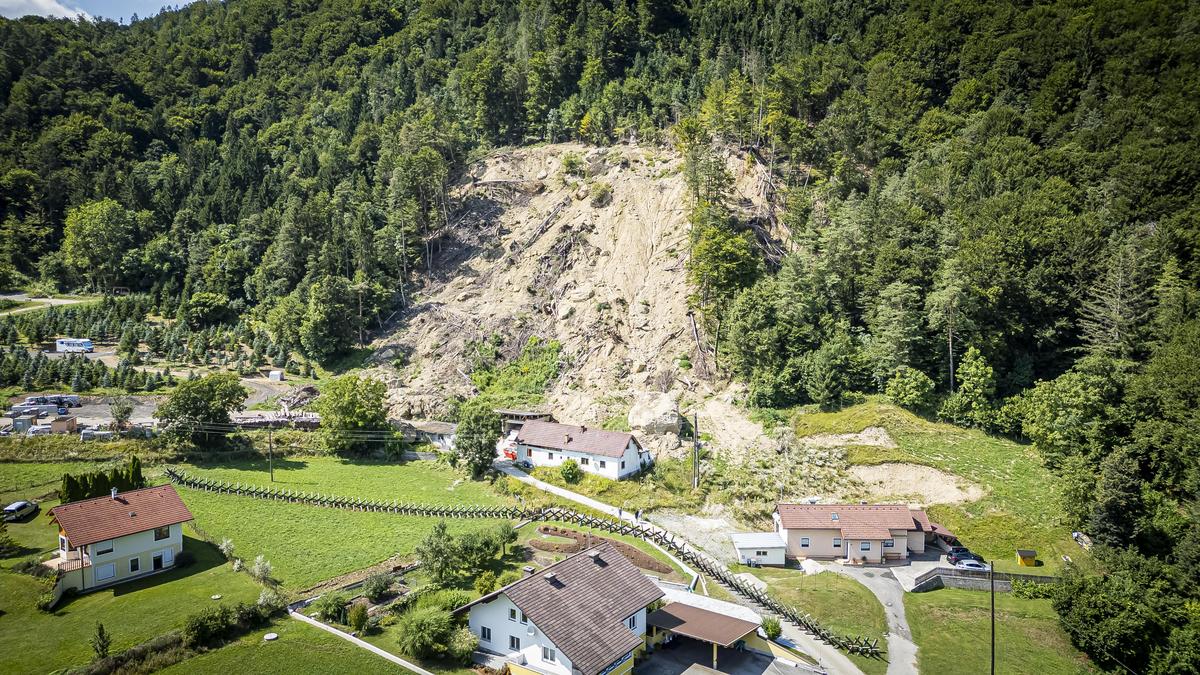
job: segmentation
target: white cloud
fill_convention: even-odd
[[[28,15],[35,15],[55,17],[75,18],[79,16],[90,19],[90,15],[82,9],[70,6],[58,0],[0,0],[0,15],[9,18],[17,18]]]

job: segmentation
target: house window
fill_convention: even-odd
[[[554,454],[551,452],[547,452],[547,459],[549,460],[553,460],[554,458]]]
[[[860,544],[860,551],[870,551],[872,547],[871,542],[867,541],[861,541]]]
[[[804,548],[810,547],[810,538],[808,537],[803,537],[802,536],[800,545],[803,549]]]
[[[549,662],[554,662],[556,658],[555,650],[544,646],[542,648],[542,660]]]
[[[154,533],[154,541],[160,541],[169,538],[170,534],[170,526],[165,526],[163,527],[155,528]]]
[[[482,641],[490,642],[492,635],[491,628],[484,626],[480,628],[480,637]]]
[[[836,513],[831,513],[831,520],[836,521],[840,520],[839,519],[839,515]]]
[[[620,469],[625,469],[626,462],[623,460],[620,463]]]
[[[895,544],[894,539],[883,540],[883,548],[894,548]]]
[[[114,549],[114,544],[112,540],[105,541],[94,544],[94,555],[103,555],[112,553]]]
[[[528,622],[527,616],[522,611],[520,614],[520,623],[523,624],[527,624]]]
[[[140,558],[135,557],[129,560],[129,570],[131,574],[136,573],[140,571]]]
[[[599,468],[602,469],[606,468],[606,461],[602,460],[600,461],[599,462]]]
[[[759,550],[754,553],[758,557],[765,557],[769,556],[768,551],[763,550]]]
[[[590,464],[590,459],[586,457],[582,457],[584,458],[580,458],[580,462],[579,462],[582,466],[586,466]]]
[[[839,537],[833,537],[832,548],[842,548],[842,539]]]
[[[629,629],[633,630],[637,630],[637,615],[635,614],[628,617],[627,622]]]
[[[509,608],[509,620],[512,621],[516,621],[517,619],[517,610],[513,608]]]
[[[509,646],[510,650],[516,651],[520,651],[521,645],[519,637],[515,636],[509,636]]]
[[[95,573],[95,580],[98,582],[113,578],[115,575],[115,564],[111,563],[97,567]]]

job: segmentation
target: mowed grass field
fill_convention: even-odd
[[[175,465],[191,475],[247,485],[270,486],[296,491],[350,497],[427,504],[464,504],[499,505],[509,503],[490,488],[489,484],[469,480],[452,468],[434,461],[395,462],[368,460],[353,460],[330,457],[289,457],[275,460],[274,483],[270,479],[267,460],[243,460]]]
[[[61,462],[0,462],[0,501],[7,503],[19,499],[31,499],[56,490],[59,486],[64,473],[78,474],[117,466],[120,462],[72,461]]]
[[[998,571],[1050,574],[1059,572],[1062,554],[1078,559],[1085,554],[1070,538],[1070,530],[1062,523],[1060,493],[1056,477],[1043,465],[1034,448],[972,429],[928,421],[895,406],[875,399],[833,413],[814,413],[795,415],[796,435],[856,433],[873,426],[885,428],[898,447],[855,446],[847,451],[851,464],[911,463],[933,467],[966,479],[980,486],[986,493],[980,500],[956,505],[934,505],[928,509],[929,516],[955,533],[965,545],[995,563]],[[1016,565],[1015,549],[1034,548],[1045,565],[1031,568]]]
[[[223,595],[221,603],[256,602],[261,589],[247,574],[234,572],[215,548],[202,541],[185,536],[184,549],[194,554],[195,561],[192,565],[60,602],[53,614],[37,610],[34,603],[43,591],[40,580],[8,570],[19,558],[5,559],[0,574],[0,673],[44,673],[90,662],[94,655],[88,642],[98,621],[112,634],[112,652],[117,652],[181,626],[189,614],[219,603],[210,599],[213,594]]]
[[[381,675],[402,672],[401,668],[381,657],[320,629],[290,618],[283,618],[275,621],[272,626],[247,635],[222,647],[183,661],[158,672],[164,675],[229,675],[235,673],[254,673],[260,675],[290,675],[294,673],[353,673],[357,675]],[[278,633],[278,639],[269,642],[264,640],[264,635],[269,632]]]
[[[235,555],[249,561],[262,554],[273,564],[273,574],[288,591],[298,591],[339,575],[368,567],[395,555],[409,555],[438,521],[432,518],[333,509],[178,488],[198,524],[216,542],[228,537],[235,544]],[[429,460],[399,463],[304,457],[276,461],[275,482],[271,484],[265,462],[242,460],[221,464],[181,465],[189,474],[249,485],[273,485],[296,491],[427,504],[470,504],[497,505],[509,503],[486,483],[469,481],[450,467]],[[450,520],[446,524],[451,535],[495,526],[496,520]]]
[[[853,579],[831,572],[808,575],[799,569],[753,568],[732,564],[731,569],[737,573],[748,572],[767,583],[769,592],[778,599],[810,615],[828,629],[846,635],[878,639],[881,646],[886,648],[887,623],[883,608],[870,590]],[[883,674],[888,669],[885,661],[850,655],[851,660],[868,675]]]
[[[930,592],[905,594],[905,607],[914,640],[918,646],[918,668],[925,673],[987,673],[990,666],[990,593],[957,589],[942,589]],[[996,593],[996,672],[1014,675],[1037,673],[1048,675],[1070,675],[1098,672],[1083,655],[1072,646],[1048,600],[1021,599],[1006,593]]]

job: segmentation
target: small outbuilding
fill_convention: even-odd
[[[1017,549],[1016,554],[1017,562],[1019,566],[1033,567],[1037,565],[1037,551],[1032,549]]]
[[[730,536],[739,563],[750,565],[785,566],[786,544],[781,536],[775,532],[754,532],[752,533],[735,533]]]
[[[14,433],[27,433],[32,427],[37,425],[39,417],[36,413],[16,416],[13,419],[12,429]]]
[[[74,433],[77,429],[77,418],[74,416],[59,416],[50,421],[50,433],[57,434]]]
[[[270,370],[267,378],[271,381],[279,382],[283,382],[285,379],[285,375],[284,371],[280,370]]]

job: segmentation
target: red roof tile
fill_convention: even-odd
[[[120,493],[115,498],[105,496],[57,506],[50,511],[53,518],[60,525],[72,547],[78,547],[192,520],[193,516],[170,484]]]
[[[780,503],[776,508],[784,529],[836,529],[842,533],[843,538],[858,539],[886,539],[891,537],[891,530],[902,530],[909,531],[919,529],[914,511],[903,505],[788,504]]]
[[[519,431],[516,442],[523,445],[617,458],[622,457],[631,439],[640,448],[635,437],[628,433],[593,429],[585,427],[536,420],[525,422]]]

